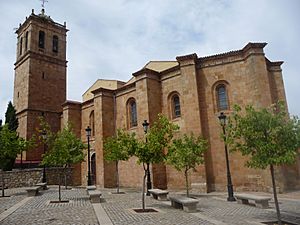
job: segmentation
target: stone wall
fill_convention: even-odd
[[[43,168],[33,168],[35,169],[30,169],[16,170],[10,171],[0,172],[0,187],[2,184],[2,177],[4,173],[4,178],[5,186],[9,188],[24,187],[33,186],[37,183],[42,182]],[[46,172],[47,184],[50,185],[58,185],[59,173],[63,171],[59,168],[46,168]],[[73,185],[73,168],[68,168],[66,169],[67,179],[67,184],[69,185]],[[62,174],[62,182],[60,183],[64,184],[64,177]]]

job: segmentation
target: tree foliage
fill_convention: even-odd
[[[170,146],[175,131],[179,130],[179,126],[172,123],[168,120],[166,116],[159,114],[157,119],[150,128],[146,135],[147,141],[140,141],[138,147],[135,152],[136,157],[137,155],[139,163],[160,163],[165,160],[166,152],[165,150]]]
[[[5,124],[9,124],[8,125],[9,130],[14,131],[16,131],[18,127],[19,123],[18,124],[18,120],[16,116],[16,111],[11,101],[9,101],[7,108],[7,110],[5,114]]]
[[[294,162],[300,145],[300,121],[297,117],[289,118],[281,103],[270,106],[270,108],[265,108],[256,110],[253,106],[249,106],[245,107],[245,112],[242,112],[241,107],[235,105],[235,110],[233,116],[229,118],[229,122],[226,128],[228,135],[226,139],[228,144],[232,147],[233,150],[239,150],[244,155],[250,156],[247,162],[247,166],[254,168],[259,168],[264,169],[270,165],[275,165],[290,164]]]
[[[134,153],[137,147],[137,141],[135,135],[135,133],[127,133],[126,131],[122,130],[118,130],[116,136],[110,137],[105,140],[104,145],[104,156],[105,160],[110,161],[127,161]]]
[[[231,145],[232,149],[240,151],[244,155],[250,156],[249,157],[246,164],[248,167],[264,169],[269,166],[271,174],[274,198],[277,214],[278,223],[282,225],[279,206],[277,197],[274,170],[274,166],[289,164],[291,164],[295,161],[300,145],[300,121],[297,117],[290,118],[284,108],[283,103],[277,103],[268,108],[256,109],[252,106],[247,106],[243,113],[240,106],[235,106],[235,110],[232,117],[229,120],[227,128],[227,136],[225,139],[227,144]]]
[[[5,124],[2,128],[0,132],[0,168],[4,170],[9,170],[10,166],[12,160],[14,160],[19,152],[19,144],[18,137],[16,133],[16,132],[10,130],[8,124]]]
[[[199,165],[204,163],[204,153],[208,148],[207,141],[199,136],[200,137],[195,137],[192,133],[189,137],[186,133],[182,138],[173,140],[173,144],[171,146],[168,150],[167,159],[167,163],[173,165],[177,171],[184,171],[184,176],[185,174],[187,196],[189,196],[188,173],[190,169],[195,169]]]
[[[18,136],[16,132],[9,129],[9,124],[5,124],[0,131],[0,168],[4,170],[11,170],[14,162],[18,154],[31,148],[35,145],[35,138],[33,137],[29,140],[28,141]]]
[[[54,138],[50,138],[47,140],[48,150],[43,157],[42,163],[43,165],[61,167],[66,167],[70,165],[70,164],[74,164],[80,162],[84,160],[84,153],[83,151],[86,147],[80,139],[73,133],[70,125],[67,125],[63,130],[57,133]]]

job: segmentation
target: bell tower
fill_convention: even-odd
[[[19,27],[16,31],[17,37],[17,45],[14,84],[14,103],[17,113],[17,117],[19,121],[19,126],[18,131],[20,136],[28,139],[34,134],[39,135],[36,130],[39,125],[38,117],[42,116],[50,125],[53,131],[58,131],[60,128],[60,119],[62,111],[62,105],[66,100],[66,70],[67,66],[66,55],[66,36],[67,32],[66,23],[64,25],[54,22],[50,17],[46,15],[43,7],[40,14],[36,15],[33,9],[31,14]],[[27,160],[40,160],[42,152],[41,147],[35,150],[29,151],[22,157]]]

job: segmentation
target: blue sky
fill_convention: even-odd
[[[130,79],[132,73],[138,71],[150,60],[175,60],[176,56],[186,54],[195,53],[199,56],[206,56],[243,48],[249,42],[267,42],[265,49],[266,56],[272,61],[284,61],[282,68],[289,110],[291,114],[300,116],[300,105],[298,99],[300,95],[299,84],[299,72],[298,68],[300,47],[300,1],[296,0],[157,0],[113,0],[109,1],[91,0],[74,0],[70,1],[48,0],[45,13],[57,22],[63,24],[66,20],[69,31],[67,38],[67,58],[68,62],[67,85],[67,99],[81,101],[81,95],[98,79],[116,79],[126,81]],[[32,8],[37,15],[41,9],[41,2],[37,0],[0,0],[0,61],[0,118],[4,118],[8,101],[13,99],[14,66],[16,49],[16,35],[13,29],[25,21],[25,17],[30,15]]]

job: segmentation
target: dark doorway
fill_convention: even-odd
[[[92,183],[95,184],[96,184],[96,160],[95,153],[93,153],[91,157],[91,173]]]

